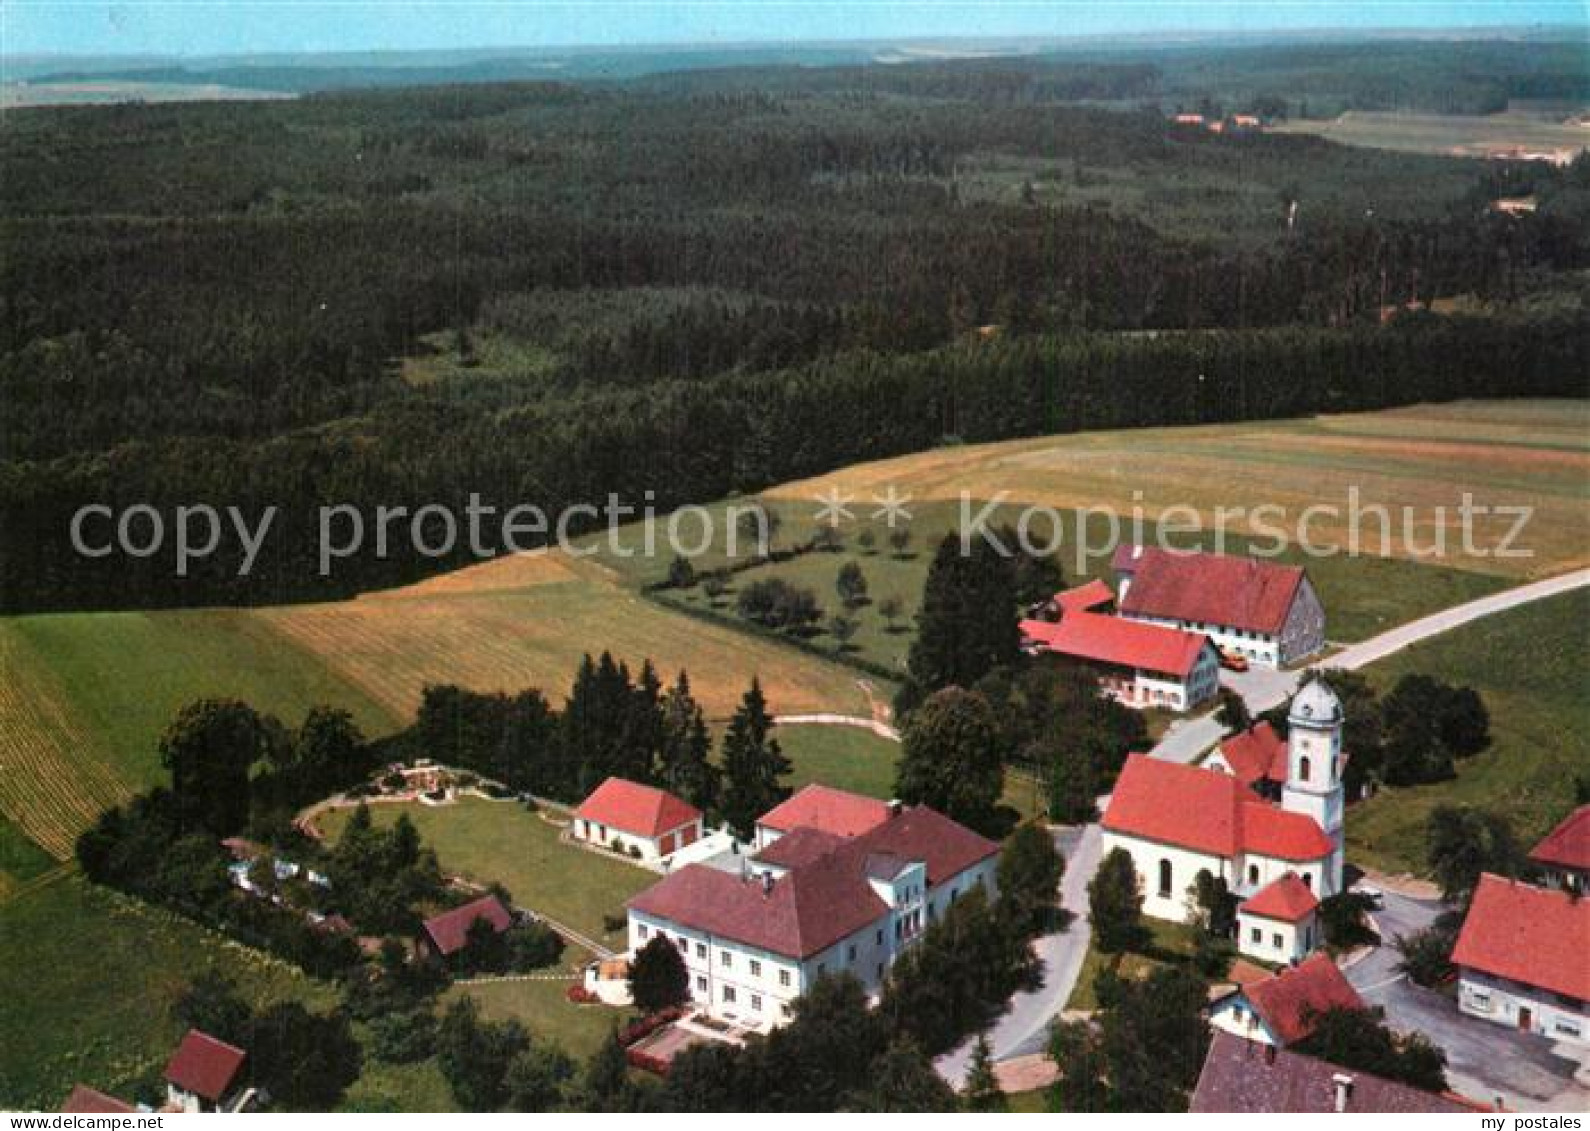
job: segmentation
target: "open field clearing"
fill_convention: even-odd
[[[1393,520],[1384,540],[1388,556],[1431,562],[1438,532],[1444,531],[1448,549],[1440,565],[1525,579],[1557,574],[1590,561],[1590,402],[1539,401],[1502,404],[1475,402],[1286,421],[1077,434],[943,449],[858,466],[771,489],[770,497],[806,500],[835,488],[863,500],[892,486],[919,501],[1005,498],[1066,508],[1106,507],[1126,516],[1138,505],[1153,520],[1175,507],[1190,507],[1205,530],[1214,526],[1217,508],[1245,508],[1241,517],[1228,513],[1227,529],[1270,539],[1276,527],[1291,535],[1306,509],[1321,504],[1335,506],[1337,513],[1312,512],[1306,530],[1314,545],[1345,550],[1351,545],[1347,518],[1354,488],[1361,509],[1376,505],[1390,508]],[[1534,515],[1516,544],[1531,556],[1509,560],[1463,552],[1458,509],[1468,491],[1479,506],[1532,506]],[[1511,516],[1485,515],[1475,519],[1474,545],[1481,550],[1498,546],[1514,525]],[[1382,524],[1372,516],[1361,523],[1361,551],[1380,553]],[[1254,517],[1252,509],[1266,504],[1283,508],[1284,519],[1272,512]],[[1486,421],[1497,411],[1502,423],[1493,434]],[[1169,514],[1178,521],[1192,517],[1180,511]],[[1402,507],[1412,508],[1405,525]]]
[[[1489,749],[1459,764],[1455,780],[1416,787],[1386,790],[1351,809],[1346,822],[1349,860],[1393,872],[1424,872],[1424,831],[1430,810],[1442,803],[1473,805],[1506,815],[1527,849],[1573,807],[1573,778],[1590,773],[1590,750],[1583,737],[1585,673],[1590,663],[1590,593],[1583,589],[1491,617],[1425,642],[1363,670],[1383,694],[1404,673],[1426,673],[1449,682],[1473,686],[1481,692],[1491,713],[1493,742]]]
[[[443,998],[443,1008],[455,998],[469,996],[476,1000],[484,1017],[491,1020],[517,1019],[536,1037],[552,1040],[577,1059],[583,1062],[595,1052],[615,1024],[622,1025],[635,1011],[596,1004],[577,1005],[568,1001],[564,993],[576,980],[572,975],[569,980],[526,980],[454,985]]]
[[[865,713],[867,705],[852,672],[773,642],[749,639],[731,629],[667,611],[613,582],[602,569],[581,562],[577,580],[548,581],[540,575],[562,559],[531,558],[533,579],[524,588],[504,588],[504,577],[521,577],[521,559],[509,558],[464,570],[446,581],[447,592],[433,596],[426,584],[407,590],[340,603],[263,609],[257,615],[401,719],[411,717],[426,683],[447,682],[482,691],[539,688],[559,703],[583,654],[609,650],[635,667],[650,657],[666,679],[683,667],[689,673],[693,691],[711,718],[727,718],[754,675],[759,675],[773,710],[780,713],[825,710]]]
[[[860,727],[809,724],[777,726],[774,736],[795,767],[788,783],[795,789],[814,782],[882,799],[892,798],[900,745]]]
[[[1480,157],[1517,155],[1518,151],[1537,153],[1564,151],[1574,153],[1590,145],[1590,128],[1547,119],[1537,114],[1510,112],[1477,116],[1411,113],[1396,111],[1348,111],[1329,121],[1295,119],[1273,127],[1276,132],[1311,134],[1344,144],[1417,153]]]
[[[171,1006],[195,974],[212,968],[235,979],[244,995],[257,1005],[292,998],[317,1009],[332,1005],[333,991],[281,962],[230,941],[170,913],[92,885],[74,876],[16,897],[0,915],[0,999],[5,1001],[6,1040],[0,1042],[0,1107],[54,1111],[77,1081],[126,1096],[139,1083],[155,1084],[182,1031],[170,1015]]]
[[[538,813],[528,812],[518,804],[466,798],[453,805],[435,807],[420,805],[373,805],[370,811],[378,823],[394,823],[400,813],[408,813],[427,844],[435,849],[444,870],[484,883],[498,881],[506,886],[518,904],[539,912],[591,938],[622,946],[624,931],[605,932],[602,917],[622,914],[623,902],[658,879],[657,874],[609,856],[558,842],[559,828]],[[321,829],[334,841],[344,826],[351,810],[339,810],[320,819]]]
[[[4,745],[5,771],[0,777],[0,813],[59,860],[70,856],[75,836],[104,809],[164,777],[157,750],[160,735],[180,706],[204,696],[237,696],[295,726],[315,703],[333,703],[350,709],[370,734],[383,733],[396,726],[396,717],[338,677],[250,612],[235,609],[170,612],[45,615],[0,619],[0,665],[7,673],[0,695],[0,744]]]

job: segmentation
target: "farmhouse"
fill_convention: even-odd
[[[1366,1005],[1332,960],[1321,952],[1272,977],[1237,990],[1215,1002],[1210,1009],[1210,1023],[1214,1028],[1254,1042],[1283,1047],[1302,1041],[1313,1033],[1317,1016],[1333,1008],[1364,1009]]]
[[[1590,804],[1578,808],[1548,834],[1529,854],[1529,859],[1542,871],[1547,885],[1564,889],[1582,895],[1590,893]]]
[[[869,831],[889,818],[891,811],[890,803],[813,782],[758,819],[755,830],[755,848],[765,849],[781,837],[797,829],[811,828],[839,837],[856,836]]]
[[[891,964],[958,896],[979,887],[993,894],[998,845],[931,809],[919,806],[890,810],[883,822],[850,837],[813,826],[789,829],[736,873],[698,864],[686,865],[627,903],[631,953],[659,935],[675,943],[686,963],[693,1002],[720,1018],[765,1030],[790,1018],[795,999],[823,973],[849,972],[875,994]]]
[[[255,1092],[247,1087],[243,1068],[247,1055],[245,1051],[196,1029],[189,1029],[166,1067],[165,1073],[169,1108],[186,1113],[209,1112],[231,1113],[243,1110],[251,1104]]]
[[[1126,620],[1092,611],[1109,597],[1090,586],[1058,594],[1047,608],[1058,620],[1024,619],[1019,623],[1024,650],[1031,654],[1053,654],[1075,660],[1095,671],[1105,692],[1130,707],[1163,707],[1175,711],[1189,710],[1213,697],[1218,689],[1218,655],[1206,636],[1167,627]]]
[[[1437,1094],[1357,1070],[1347,1070],[1330,1062],[1217,1031],[1209,1048],[1189,1109],[1193,1113],[1469,1113],[1488,1109],[1450,1094]]]
[[[1590,938],[1590,902],[1565,891],[1551,890],[1487,874],[1481,876],[1451,959],[1459,972],[1459,1007],[1467,1014],[1561,1041],[1590,1045],[1590,961],[1586,957],[1586,940]]]
[[[1287,666],[1323,649],[1325,641],[1325,613],[1304,569],[1248,558],[1196,552],[1172,552],[1150,547],[1124,545],[1117,548],[1112,561],[1121,616],[1208,635],[1220,649],[1268,667]]]
[[[1313,680],[1297,693],[1290,704],[1287,772],[1278,803],[1264,799],[1230,773],[1131,755],[1118,779],[1102,823],[1104,852],[1123,847],[1132,858],[1143,890],[1145,914],[1182,923],[1192,911],[1189,892],[1200,870],[1225,881],[1231,892],[1244,900],[1238,907],[1241,952],[1269,961],[1292,962],[1320,942],[1314,915],[1317,899],[1341,891],[1343,858],[1342,709],[1335,695],[1322,681]]]
[[[416,948],[422,953],[436,958],[450,958],[468,946],[470,930],[477,921],[484,922],[498,933],[508,930],[514,920],[512,914],[495,895],[488,895],[423,921]]]
[[[574,813],[571,834],[575,839],[627,853],[649,861],[659,860],[700,839],[704,835],[703,815],[697,808],[666,791],[617,777],[609,777],[581,803]]]

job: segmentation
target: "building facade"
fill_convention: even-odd
[[[617,777],[610,777],[586,798],[574,812],[569,833],[574,839],[650,862],[666,859],[681,848],[694,843],[704,835],[704,820],[700,810],[666,791]]]

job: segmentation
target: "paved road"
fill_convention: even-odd
[[[1499,612],[1590,585],[1590,568],[1501,591],[1407,623],[1344,649],[1314,666],[1353,670],[1369,665],[1421,641]],[[1253,714],[1261,713],[1285,701],[1292,693],[1302,672],[1282,672],[1256,667],[1245,673],[1221,672],[1222,683],[1240,692]],[[1177,720],[1151,752],[1157,758],[1184,763],[1192,761],[1216,743],[1225,731],[1209,714],[1198,718]]]
[[[1448,1054],[1448,1081],[1464,1096],[1485,1102],[1501,1096],[1509,1109],[1582,1111],[1590,1107],[1590,1091],[1574,1082],[1578,1061],[1555,1053],[1551,1040],[1461,1015],[1451,995],[1414,985],[1395,969],[1401,956],[1392,945],[1398,937],[1416,932],[1434,920],[1441,910],[1441,903],[1385,891],[1384,906],[1373,915],[1384,944],[1346,970],[1347,977],[1367,1003],[1384,1008],[1388,1024],[1398,1031],[1423,1033]]]
[[[1037,990],[1015,994],[1007,1010],[987,1033],[996,1061],[1044,1049],[1049,1023],[1065,1006],[1083,964],[1090,934],[1087,916],[1087,886],[1099,866],[1101,835],[1097,823],[1085,827],[1056,830],[1055,843],[1066,859],[1066,869],[1061,884],[1061,906],[1072,914],[1067,930],[1039,938],[1033,945],[1043,965],[1043,983]],[[940,1074],[956,1088],[962,1084],[975,1037],[935,1062]]]

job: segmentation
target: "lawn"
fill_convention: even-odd
[[[1094,936],[1090,936],[1082,967],[1065,1008],[1069,1010],[1092,1011],[1099,1008],[1095,987],[1096,980],[1106,969],[1113,969],[1123,977],[1143,979],[1159,966],[1190,960],[1196,947],[1195,929],[1185,924],[1164,921],[1144,916],[1142,922],[1149,934],[1147,943],[1139,950],[1110,955],[1097,949]]]
[[[1364,670],[1383,693],[1404,673],[1423,673],[1480,690],[1491,712],[1493,743],[1489,749],[1460,764],[1455,780],[1405,789],[1388,789],[1349,810],[1346,826],[1351,861],[1390,872],[1424,872],[1424,831],[1430,810],[1442,803],[1474,805],[1507,815],[1523,843],[1530,846],[1573,807],[1573,777],[1590,773],[1590,750],[1584,739],[1586,672],[1590,667],[1590,591],[1580,590],[1487,618],[1412,647]]]
[[[0,1000],[5,1002],[6,1039],[0,1042],[0,1108],[56,1110],[77,1081],[126,1096],[136,1083],[156,1078],[182,1033],[168,1011],[195,973],[212,968],[232,976],[255,1005],[293,998],[319,1009],[333,1004],[334,992],[278,960],[230,941],[181,918],[70,876],[7,901],[0,916]]]
[[[468,995],[476,1000],[486,1018],[494,1020],[517,1019],[538,1038],[550,1039],[578,1060],[584,1061],[596,1051],[613,1026],[623,1024],[635,1011],[596,1004],[579,1006],[568,1001],[565,994],[571,981],[526,980],[520,981],[456,985],[448,991],[442,1007],[455,998]]]
[[[796,789],[814,782],[885,800],[891,798],[900,749],[899,744],[860,727],[806,724],[778,726],[773,734],[795,767],[788,783]]]
[[[624,931],[605,931],[603,915],[621,915],[624,901],[658,880],[657,874],[603,854],[559,842],[559,829],[541,814],[529,812],[515,803],[466,798],[453,805],[435,807],[420,805],[377,805],[370,808],[377,822],[394,822],[400,812],[410,815],[427,845],[435,848],[444,870],[485,883],[495,881],[505,884],[519,905],[533,909],[617,950],[624,946]],[[322,818],[322,828],[334,840],[351,811],[341,810]]]

